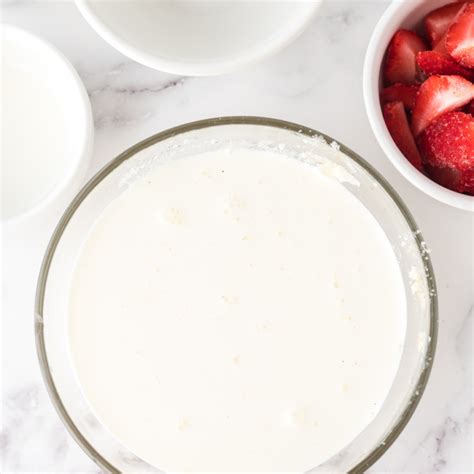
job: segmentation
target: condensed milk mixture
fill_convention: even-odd
[[[70,301],[70,330],[71,352],[78,378],[93,411],[116,439],[142,459],[163,471],[226,472],[303,472],[323,463],[351,442],[374,418],[388,393],[399,365],[406,327],[406,302],[400,269],[388,239],[369,211],[337,180],[330,179],[313,166],[277,153],[239,149],[210,152],[163,163],[134,183],[104,210],[82,247],[73,279]]]

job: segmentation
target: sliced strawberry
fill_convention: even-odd
[[[419,85],[415,84],[404,84],[398,83],[391,86],[384,88],[381,94],[381,98],[383,103],[388,102],[401,101],[404,105],[406,109],[411,110],[414,108],[417,95],[419,89]]]
[[[460,10],[463,6],[463,3],[458,2],[454,2],[432,11],[424,18],[424,26],[429,40],[432,46],[435,46],[446,32]]]
[[[418,66],[427,76],[436,75],[460,75],[471,81],[474,81],[474,71],[464,67],[459,64],[449,55],[435,51],[423,51],[418,53],[416,58]]]
[[[471,115],[460,112],[450,112],[443,115],[433,122],[420,136],[418,140],[428,174],[436,182],[447,188],[463,193],[474,194],[474,119]]]
[[[384,105],[383,112],[386,125],[394,141],[400,150],[405,156],[417,169],[422,170],[422,163],[421,156],[416,145],[414,138],[411,132],[404,106],[402,102],[398,101],[399,102],[390,102]]]
[[[384,66],[384,78],[387,85],[398,83],[415,83],[417,79],[417,75],[416,54],[420,51],[426,50],[427,46],[422,38],[413,32],[406,30],[398,30],[392,39],[388,48]]]
[[[452,168],[462,172],[472,169],[474,170],[474,118],[469,114],[461,112],[450,112],[443,115],[431,123],[421,135],[418,140],[421,153],[425,162],[432,166],[440,168]]]
[[[447,34],[446,32],[434,47],[433,46],[433,51],[436,51],[443,54],[450,54],[447,52],[446,45],[446,38]]]
[[[457,61],[461,64],[466,67],[474,68],[474,3],[465,3],[462,9],[458,14],[455,20],[449,28],[446,34],[446,48],[449,54]]]
[[[425,169],[432,180],[447,188],[461,193],[465,193],[470,195],[474,195],[474,169],[463,172],[447,167],[443,168],[433,167],[429,165],[426,165]]]
[[[435,75],[428,78],[420,87],[412,117],[412,129],[416,138],[431,122],[444,113],[460,108],[474,99],[474,84],[458,75],[444,76]]]

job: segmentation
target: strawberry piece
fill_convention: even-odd
[[[441,37],[433,47],[433,51],[435,51],[446,54],[449,54],[446,45],[446,40],[449,29],[448,27],[448,29]],[[461,9],[467,2],[462,3],[462,2],[457,3],[459,4],[461,8],[459,9],[458,14],[459,15],[461,11]],[[474,3],[474,0],[468,0],[469,3]],[[454,16],[453,22],[457,19],[457,15],[455,18]]]
[[[384,79],[387,85],[398,83],[406,83],[408,84],[417,82],[417,74],[416,55],[419,51],[423,51],[427,49],[427,45],[422,38],[413,32],[406,30],[398,30],[395,34],[391,41],[387,51],[384,67]]]
[[[425,17],[424,22],[425,30],[431,45],[433,46],[437,45],[452,23],[463,6],[463,3],[458,2],[454,2],[432,11]]]
[[[386,125],[394,141],[400,150],[410,162],[413,166],[422,171],[422,160],[413,136],[411,132],[404,106],[402,102],[398,101],[399,102],[390,102],[384,105],[383,112]]]
[[[423,51],[418,53],[416,58],[418,66],[427,76],[436,75],[460,75],[471,81],[474,81],[474,70],[472,70],[465,68],[456,62],[451,56],[435,51]]]
[[[446,32],[434,47],[433,46],[433,51],[435,51],[444,54],[450,54],[447,52],[446,45],[446,38],[447,34]]]
[[[404,84],[398,83],[391,86],[384,88],[381,94],[381,99],[383,103],[401,101],[404,105],[406,109],[411,110],[414,108],[419,88],[419,85],[415,84]]]
[[[474,84],[460,76],[455,75],[449,76],[435,75],[428,78],[420,87],[412,117],[412,127],[415,137],[416,137],[434,120],[444,113],[460,108],[474,99]]]
[[[460,11],[454,21],[449,28],[446,34],[446,48],[449,54],[457,61],[461,64],[466,67],[474,68],[474,3],[466,3]]]
[[[446,167],[444,168],[433,167],[427,164],[425,168],[430,178],[442,186],[457,192],[469,194],[474,196],[474,169],[463,172],[461,172],[455,169]]]
[[[434,181],[443,186],[458,192],[474,195],[474,119],[471,115],[460,112],[450,112],[443,115],[433,122],[422,134],[418,140],[428,174]]]
[[[427,163],[434,167],[443,168],[448,167],[463,172],[474,168],[474,119],[471,115],[460,112],[450,112],[443,115],[431,123],[421,135],[418,141],[423,158]]]

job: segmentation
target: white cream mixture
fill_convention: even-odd
[[[156,467],[168,471],[307,471],[336,454],[365,428],[381,407],[397,371],[406,328],[406,305],[401,274],[389,242],[370,212],[339,183],[322,175],[314,166],[275,154],[244,150],[214,152],[164,163],[128,189],[104,211],[86,241],[77,264],[71,294],[70,334],[72,354],[80,382],[93,410],[110,432],[134,453]]]

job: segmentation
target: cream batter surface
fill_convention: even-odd
[[[132,185],[105,209],[83,245],[73,279],[70,301],[70,330],[71,352],[80,383],[96,416],[123,445],[152,465],[167,471],[303,472],[329,459],[355,438],[377,414],[391,386],[399,364],[406,326],[406,303],[400,270],[388,239],[367,209],[338,182],[323,175],[316,167],[275,153],[239,149],[210,152],[164,163]]]

